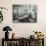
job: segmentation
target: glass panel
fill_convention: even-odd
[[[42,46],[42,40],[32,40],[34,41],[30,40],[31,41],[27,40],[21,40],[17,41],[4,41],[4,46]]]

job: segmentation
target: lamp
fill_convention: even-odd
[[[12,29],[8,26],[7,26],[3,28],[3,31],[6,31],[5,34],[5,39],[9,39],[9,32],[8,31],[12,31]]]

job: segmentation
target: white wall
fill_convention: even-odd
[[[23,37],[21,36],[25,37],[29,37],[32,33],[33,35],[33,31],[40,31],[44,33],[45,37],[46,37],[46,0],[0,0],[0,6],[2,7],[4,7],[2,6],[7,7],[8,11],[6,10],[1,10],[3,11],[3,15],[4,19],[2,23],[0,23],[0,45],[1,46],[1,42],[2,40],[1,39],[5,37],[4,36],[3,27],[9,25],[12,29],[13,31],[9,33],[12,34],[14,31],[15,33],[17,38],[18,37]],[[36,4],[38,6],[38,10],[37,19],[37,23],[13,23],[12,18],[12,5],[15,4],[33,4],[31,5]],[[46,44],[46,39],[45,40],[45,46]]]

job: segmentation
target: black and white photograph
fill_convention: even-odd
[[[37,5],[13,5],[12,9],[13,7],[13,22],[16,23],[29,23],[27,22],[32,23],[36,23],[37,21]]]

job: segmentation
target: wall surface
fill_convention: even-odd
[[[12,28],[12,32],[10,32],[10,36],[14,31],[16,35],[16,37],[23,37],[21,36],[25,37],[29,37],[32,33],[33,35],[33,31],[40,31],[44,33],[45,37],[46,37],[46,0],[0,0],[0,6],[3,7],[3,6],[7,8],[8,10],[8,11],[3,9],[2,11],[3,13],[3,19],[4,19],[2,23],[0,23],[0,46],[2,46],[2,38],[4,38],[4,34],[3,29],[4,26],[8,26],[8,25]],[[37,13],[38,11],[37,16],[37,23],[13,23],[12,18],[12,5],[15,4],[29,4],[34,5],[34,4],[38,6],[38,8],[37,6],[38,10]],[[46,38],[45,39],[45,46],[46,46]],[[1,10],[1,9],[0,8],[0,10]]]

